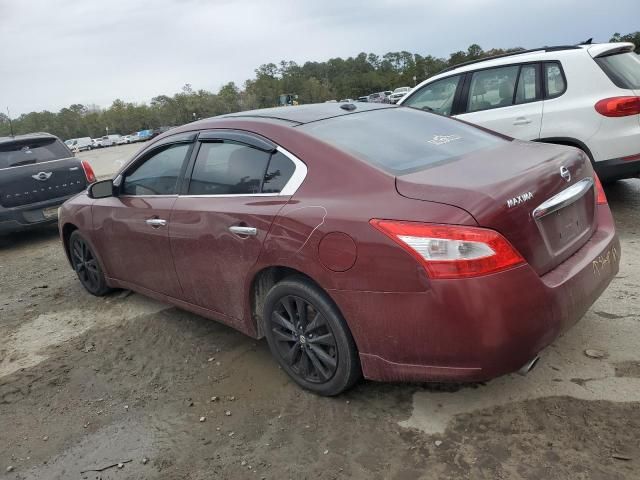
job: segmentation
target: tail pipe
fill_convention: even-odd
[[[540,358],[537,354],[533,359],[530,360],[524,365],[519,369],[517,373],[524,376],[528,374],[536,365],[538,362]]]

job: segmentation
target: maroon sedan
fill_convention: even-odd
[[[539,352],[580,319],[617,273],[621,250],[604,193],[587,157],[574,148],[518,141],[452,119],[406,107],[366,104],[323,104],[245,112],[195,122],[160,135],[135,156],[112,180],[99,182],[63,205],[60,214],[60,230],[66,253],[87,291],[102,296],[114,287],[130,289],[224,323],[255,338],[265,337],[276,360],[298,384],[322,395],[335,395],[352,386],[361,376],[378,381],[480,381],[532,366]]]

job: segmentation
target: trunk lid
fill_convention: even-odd
[[[538,143],[522,142],[515,140],[497,147],[474,152],[420,171],[395,177],[398,193],[409,198],[445,203],[462,208],[471,214],[481,226],[496,230],[508,239],[539,275],[548,272],[575,252],[590,238],[595,228],[595,189],[592,185],[593,171],[586,156],[577,150],[561,146]],[[555,205],[548,214],[534,216],[534,210],[569,187],[573,187],[569,200],[556,197],[551,203]],[[561,174],[562,167],[568,169],[571,178],[568,182]]]
[[[83,169],[79,160],[71,156],[69,150],[55,137],[45,136],[41,137],[17,138],[0,144],[0,206],[7,208],[18,207],[62,197],[66,197],[84,190],[88,184]]]

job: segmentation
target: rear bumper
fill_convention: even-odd
[[[0,207],[0,234],[6,234],[14,232],[21,231],[57,223],[57,216],[52,218],[46,218],[43,213],[43,210],[58,207],[77,194],[73,194],[68,196],[55,198],[45,201],[18,207],[8,208]]]
[[[347,320],[359,349],[364,376],[370,379],[384,381],[481,381],[516,371],[577,322],[607,287],[619,269],[620,247],[609,208],[605,206],[598,208],[599,227],[589,241],[574,255],[550,272],[540,278],[528,264],[507,271],[474,279],[433,281],[430,291],[400,293],[329,291]]]
[[[637,177],[640,175],[640,154],[633,156],[615,159],[594,162],[594,168],[599,177],[602,182],[609,182],[621,179]]]

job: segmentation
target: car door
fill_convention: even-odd
[[[169,221],[173,206],[177,199],[178,187],[194,144],[195,134],[171,136],[162,143],[145,152],[113,181],[117,186],[117,196],[97,200],[92,207],[93,219],[96,232],[95,241],[109,276],[128,283],[135,287],[140,287],[176,298],[181,298],[182,294],[171,256],[169,240]]]
[[[224,315],[227,323],[236,324],[243,318],[249,272],[256,262],[274,217],[288,201],[293,191],[292,184],[306,168],[301,162],[262,138],[245,133],[229,131],[208,131],[200,134],[198,151],[192,166],[189,180],[174,205],[170,223],[171,248],[178,276],[188,302]]]
[[[462,96],[463,110],[457,117],[464,120],[515,138],[526,140],[534,140],[539,138],[543,113],[543,105],[540,84],[540,68],[538,64],[511,65],[479,70],[467,74]]]

